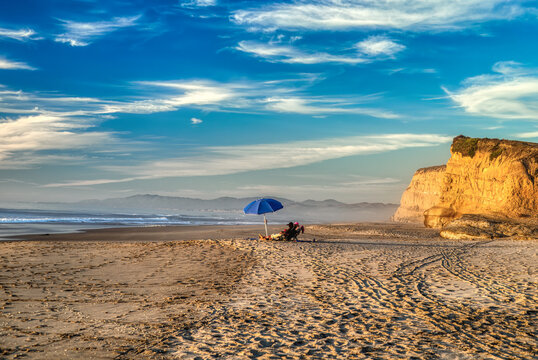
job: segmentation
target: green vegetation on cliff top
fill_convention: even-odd
[[[469,138],[461,135],[453,139],[453,143],[451,147],[451,151],[460,153],[463,156],[474,157],[478,146],[479,138]]]
[[[478,138],[471,138],[463,135],[459,135],[453,139],[451,150],[452,153],[459,153],[463,156],[473,158],[478,150],[485,152],[489,152],[489,159],[492,161],[497,158],[502,154],[514,154],[519,157],[534,157],[538,162],[538,144],[535,143],[500,139]]]

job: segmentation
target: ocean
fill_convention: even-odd
[[[141,226],[192,225],[246,225],[263,223],[261,218],[246,215],[236,212],[207,212],[203,214],[126,214],[65,211],[43,210],[6,209],[0,209],[0,240],[6,240],[15,235],[57,233],[67,233],[76,232],[87,229]]]
[[[60,233],[70,233],[88,229],[122,227],[136,227],[182,225],[259,225],[263,226],[263,217],[259,215],[245,215],[241,208],[192,210],[163,208],[153,210],[151,206],[125,207],[112,209],[100,208],[96,209],[92,208],[88,209],[66,208],[38,209],[32,208],[30,203],[29,207],[10,208],[6,205],[0,209],[0,240],[8,239],[14,235]],[[394,212],[397,206],[378,206],[354,207],[348,208],[340,206],[306,206],[289,206],[274,213],[267,214],[267,218],[270,224],[286,224],[290,221],[297,221],[302,224],[356,222],[367,221],[387,221]]]

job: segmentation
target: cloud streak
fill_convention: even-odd
[[[404,50],[405,46],[397,43],[391,39],[385,36],[378,35],[376,36],[371,36],[364,40],[356,44],[357,49],[362,53],[368,56],[377,57],[382,57],[384,56],[393,58],[396,53]]]
[[[149,81],[133,83],[133,86],[152,93],[143,100],[126,101],[104,100],[96,98],[60,96],[45,96],[0,88],[0,112],[18,114],[43,114],[63,116],[76,116],[105,117],[120,113],[129,114],[146,114],[175,111],[182,108],[198,108],[203,110],[237,112],[271,112],[312,115],[346,114],[358,114],[381,118],[398,118],[399,115],[387,110],[362,105],[363,103],[376,101],[376,96],[350,97],[324,96],[312,97],[301,95],[312,79],[307,76],[303,78],[270,81],[266,82],[253,81],[231,82],[225,83],[206,80]]]
[[[514,62],[498,62],[492,68],[498,74],[489,74],[473,77],[465,80],[461,89],[454,92],[444,89],[452,100],[470,114],[508,120],[521,119],[538,120],[538,71],[534,69],[526,69]]]
[[[234,48],[239,51],[247,53],[270,62],[277,62],[293,64],[316,64],[325,63],[348,64],[352,65],[362,63],[366,63],[377,60],[383,60],[389,58],[394,58],[395,54],[405,49],[405,46],[397,43],[391,39],[385,36],[371,36],[366,39],[354,45],[355,51],[351,53],[339,54],[332,54],[325,52],[318,52],[304,51],[295,46],[282,44],[277,42],[264,43],[256,41],[242,41]]]
[[[172,81],[168,82],[140,82],[137,84],[157,88],[167,88],[176,93],[165,97],[131,102],[116,102],[104,105],[101,113],[133,113],[146,114],[158,112],[174,111],[182,107],[226,104],[233,106],[232,100],[236,100],[241,96],[235,92],[236,88],[244,87],[246,85],[234,84],[221,84],[210,81]]]
[[[296,167],[344,157],[385,152],[408,148],[434,146],[451,141],[450,137],[433,134],[386,134],[382,135],[357,136],[313,141],[301,141],[273,144],[209,147],[200,149],[201,154],[196,156],[168,159],[144,163],[138,166],[106,168],[106,170],[128,175],[121,178],[113,179],[100,179],[48,184],[47,187],[77,186],[84,186],[172,177],[185,177],[226,175],[245,172]]]
[[[116,17],[108,21],[86,22],[80,22],[68,20],[61,20],[65,32],[56,36],[54,40],[57,42],[66,43],[72,46],[87,46],[97,38],[118,30],[136,25],[136,21],[140,18],[140,14],[136,16],[128,17]]]
[[[4,37],[9,38],[20,41],[32,40],[34,35],[37,33],[33,30],[28,28],[24,29],[16,29],[18,30],[4,28],[0,28],[0,37]]]
[[[400,116],[392,112],[373,108],[350,106],[345,107],[341,106],[338,106],[338,102],[333,103],[328,99],[323,100],[319,99],[312,99],[296,97],[288,97],[284,98],[270,98],[266,99],[267,104],[266,108],[273,111],[287,113],[293,113],[314,115],[321,114],[361,114],[379,118],[392,119],[398,118]]]
[[[538,130],[536,131],[526,132],[515,134],[515,137],[524,138],[524,139],[533,138],[538,138]]]
[[[35,68],[23,62],[16,61],[10,60],[4,57],[0,56],[0,69],[7,70],[36,70]]]
[[[60,94],[55,96],[11,90],[5,87],[0,87],[0,113],[13,114],[13,117],[0,119],[0,152],[1,168],[11,168],[30,167],[42,161],[54,161],[55,157],[47,157],[41,152],[52,151],[60,155],[67,150],[84,149],[89,153],[95,153],[94,148],[111,149],[126,148],[114,133],[92,129],[100,122],[108,119],[119,113],[151,114],[156,112],[173,111],[186,107],[208,110],[239,112],[244,111],[301,114],[307,115],[342,114],[357,114],[383,118],[395,118],[399,115],[383,110],[361,105],[365,102],[375,101],[376,97],[372,96],[349,98],[300,96],[302,89],[301,84],[310,84],[312,77],[278,81],[260,82],[249,81],[225,83],[198,80],[194,81],[159,81],[134,83],[133,86],[151,92],[153,97],[145,100],[125,101],[105,100],[87,97],[71,97]],[[201,119],[191,118],[191,124],[196,125],[201,123]],[[210,152],[224,152],[228,149],[209,149]],[[107,147],[100,147],[106,143]],[[267,95],[274,94],[273,98]]]
[[[263,43],[255,41],[240,41],[235,49],[267,60],[271,62],[278,62],[294,64],[309,64],[330,63],[353,64],[368,62],[367,59],[359,57],[358,54],[346,55],[335,55],[323,52],[314,52],[310,53],[302,51],[295,47],[287,45],[280,45],[269,43]]]
[[[485,0],[452,1],[434,0],[400,0],[388,1],[366,0],[323,0],[312,2],[303,0],[293,2],[264,5],[257,8],[236,10],[231,16],[231,20],[237,24],[243,25],[255,30],[273,31],[278,29],[295,30],[309,30],[313,31],[326,30],[379,29],[418,31],[434,31],[455,30],[492,20],[509,20],[521,15],[530,10],[524,8],[523,1]]]
[[[107,132],[87,131],[92,125],[87,122],[58,116],[42,115],[24,116],[16,118],[8,118],[0,119],[0,165],[4,168],[14,164],[28,164],[28,153],[35,154],[30,157],[32,164],[37,159],[43,159],[51,155],[38,156],[34,153],[50,150],[67,150],[89,148],[113,142],[113,135]]]
[[[104,114],[121,113],[133,113],[146,114],[158,112],[174,111],[183,107],[198,107],[205,110],[210,109],[216,111],[245,111],[291,113],[314,115],[321,115],[350,113],[382,118],[397,118],[398,115],[386,110],[360,106],[352,99],[330,97],[316,98],[301,96],[296,88],[282,86],[279,82],[249,82],[221,83],[200,80],[196,81],[141,82],[140,85],[167,89],[173,92],[159,98],[130,102],[116,102],[105,104],[99,112]]]
[[[192,1],[187,1],[182,3],[181,6],[189,8],[195,8],[202,7],[200,8],[207,7],[216,6],[218,1],[214,0],[190,0]]]

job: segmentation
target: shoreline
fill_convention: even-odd
[[[127,241],[171,241],[175,239],[180,240],[199,240],[212,238],[223,239],[235,237],[253,238],[257,239],[258,234],[265,234],[264,224],[256,225],[220,225],[169,225],[119,226],[80,229],[76,231],[62,232],[19,234],[0,238],[0,242],[17,241],[118,241],[109,237],[116,236]],[[404,232],[416,229],[425,229],[421,224],[407,224],[388,221],[384,222],[359,222],[364,227],[387,227],[402,228]],[[300,237],[310,239],[308,229],[327,227],[340,227],[353,226],[358,223],[344,223],[306,224],[307,232]],[[286,224],[268,224],[268,234],[277,233],[286,228]],[[149,237],[155,237],[151,240],[144,240]]]
[[[24,234],[12,236],[4,241],[148,241],[199,240],[212,238],[223,239],[234,237],[246,237],[257,238],[259,233],[265,232],[263,224],[257,225],[166,225],[144,226],[134,226],[99,228],[93,229],[81,229],[76,232],[35,234]],[[279,224],[275,225],[268,225],[269,233],[274,232],[279,232],[286,226]]]

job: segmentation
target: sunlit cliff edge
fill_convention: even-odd
[[[393,217],[393,220],[400,222],[421,223],[424,221],[424,211],[436,205],[441,195],[441,188],[443,184],[444,175],[446,170],[446,165],[418,169],[415,173],[410,184],[402,196],[399,207]]]
[[[538,219],[538,143],[457,136],[453,141],[451,148],[451,156],[446,166],[437,166],[417,170],[409,186],[402,196],[400,205],[392,219],[401,222],[423,222],[428,227],[442,228],[449,230],[455,227],[468,226],[486,229],[495,236],[496,228],[493,223],[521,223],[530,224],[530,233],[534,234],[534,225]],[[456,237],[449,231],[444,231],[446,237]]]

